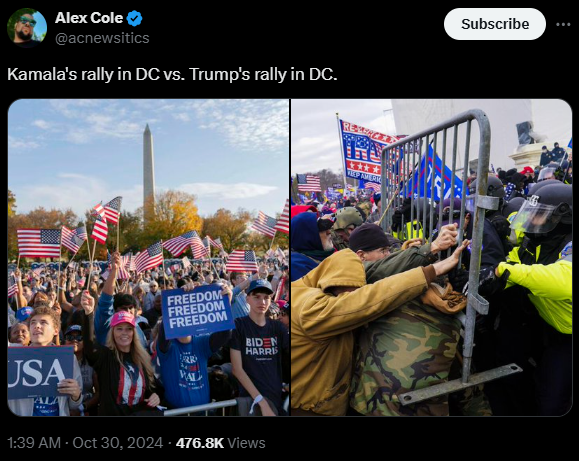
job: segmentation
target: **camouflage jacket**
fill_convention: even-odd
[[[406,406],[400,404],[398,398],[400,394],[446,381],[454,358],[459,339],[460,323],[453,315],[446,315],[431,307],[425,305],[416,297],[361,329],[354,367],[350,398],[350,404],[357,411],[365,415],[449,415],[448,395]],[[383,260],[365,264],[367,282],[372,283],[401,272],[433,262],[434,256],[430,254],[430,244],[397,252]]]
[[[389,278],[371,285],[366,285],[366,274],[361,261],[350,249],[333,254],[305,276],[291,284],[291,408],[312,411],[321,415],[345,415],[348,405],[354,347],[354,330],[423,293],[428,287],[425,272],[419,268]],[[355,291],[333,296],[326,291],[330,287],[358,287]]]

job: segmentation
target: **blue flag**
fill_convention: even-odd
[[[412,193],[417,197],[424,197],[424,176],[426,173],[426,197],[431,198],[432,181],[434,177],[434,201],[440,201],[441,188],[443,182],[442,173],[442,162],[439,156],[435,154],[434,175],[432,173],[432,160],[434,153],[430,145],[427,159],[423,156],[418,169],[403,187],[403,193],[404,197],[410,197]],[[445,164],[444,175],[444,199],[451,197],[462,198],[463,183],[455,174],[454,181],[454,193],[451,195],[451,189],[452,171]]]

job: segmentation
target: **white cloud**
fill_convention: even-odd
[[[22,187],[17,197],[19,213],[26,213],[39,207],[50,209],[54,208],[63,210],[71,208],[79,219],[83,219],[85,211],[92,208],[101,201],[105,203],[118,196],[123,197],[122,210],[133,212],[143,204],[143,185],[137,185],[127,188],[115,188],[103,181],[92,177],[74,173],[61,173],[57,175],[58,187],[53,183],[40,184],[36,183]]]
[[[51,126],[52,125],[44,120],[36,120],[32,122],[32,125],[42,129],[44,130],[48,130]]]
[[[17,150],[34,149],[40,147],[40,144],[33,141],[20,139],[14,137],[9,135],[8,138],[8,142],[9,148]]]
[[[278,188],[274,186],[267,186],[259,184],[245,183],[226,184],[214,183],[192,183],[180,185],[177,189],[195,195],[200,199],[205,198],[232,199],[244,199],[267,195]]]
[[[186,113],[176,113],[178,114],[173,114],[173,118],[174,118],[177,120],[185,122],[189,122],[191,120],[188,114]]]

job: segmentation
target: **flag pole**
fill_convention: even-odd
[[[339,113],[336,113],[336,115],[338,127],[339,143],[341,152],[341,163],[343,163],[343,170],[344,188],[346,192],[347,187],[346,170],[344,153],[343,148],[343,140],[341,136],[340,137],[341,132],[341,128],[339,116]]]
[[[120,213],[119,213],[117,225],[117,252],[119,251],[120,243]]]
[[[162,264],[163,270],[162,268],[163,276],[163,280],[168,280],[167,273],[166,275],[165,268],[164,253],[163,242],[161,238],[161,242],[162,256],[163,260]],[[166,289],[166,286],[164,286],[164,289]]]
[[[277,233],[277,231],[276,229],[270,245],[269,249],[270,251],[272,247]]]
[[[18,255],[17,264],[17,270],[19,268],[20,254]]]
[[[61,266],[61,251],[62,241],[61,241],[59,247],[59,256],[58,269],[57,288],[57,293],[60,288],[60,284]],[[62,240],[62,231],[61,233],[61,238]]]
[[[212,267],[215,272],[216,275],[218,280],[221,280],[219,276],[219,274],[216,269],[212,262],[211,255],[211,244],[208,238],[209,250],[209,257],[210,267]]]

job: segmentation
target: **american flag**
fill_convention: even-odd
[[[106,204],[105,203],[104,207],[106,222],[114,224],[118,224],[120,212],[122,197],[118,196]]]
[[[212,245],[216,248],[223,250],[223,247],[219,237],[218,238],[214,240],[208,235],[205,237],[208,238],[211,245]]]
[[[193,254],[194,259],[203,259],[203,258],[208,256],[207,248],[205,246],[199,236],[195,231],[193,231],[195,235],[194,236],[193,241],[191,245],[191,247]]]
[[[211,253],[211,246],[210,241],[208,237],[209,236],[207,236],[203,238],[202,242],[206,249],[208,255],[212,254]]]
[[[121,264],[118,271],[117,275],[117,279],[125,280],[130,278],[130,265],[132,257],[132,253],[127,253],[129,254],[121,256]],[[107,250],[109,269],[111,265],[112,258],[111,254]]]
[[[195,237],[197,235],[195,231],[191,231],[162,243],[164,248],[175,257],[179,256],[181,254],[186,250],[188,246],[192,245]]]
[[[259,211],[259,215],[257,219],[253,222],[252,229],[270,237],[274,237],[276,232],[275,227],[278,221],[266,215],[263,212]]]
[[[135,262],[136,268],[137,273],[141,273],[147,270],[159,266],[163,261],[163,250],[161,242],[157,242],[142,252],[135,258]]]
[[[188,269],[190,266],[191,268],[191,264],[188,258],[188,257],[185,256],[182,260],[184,269]]]
[[[227,269],[229,273],[237,271],[242,272],[248,271],[257,272],[258,270],[255,253],[254,251],[244,250],[234,250],[229,256],[227,264]]]
[[[307,192],[321,192],[320,180],[320,176],[298,174],[298,191]]]
[[[283,211],[281,216],[277,222],[275,229],[280,232],[287,234],[289,234],[289,200],[286,200],[286,203]]]
[[[105,210],[102,205],[103,204],[97,204],[92,210],[92,214],[96,216],[100,216],[106,223]]]
[[[18,293],[18,287],[14,274],[12,274],[8,276],[8,297],[10,297]]]
[[[106,240],[108,232],[108,228],[106,220],[104,220],[99,216],[97,216],[95,222],[91,236],[95,240],[102,244],[106,244]]]
[[[72,231],[65,226],[62,226],[62,245],[74,253],[78,252],[83,242],[87,239],[87,235],[86,228],[83,226]]]
[[[54,229],[17,229],[19,254],[20,256],[25,257],[51,258],[60,256],[60,241],[61,231]]]
[[[366,182],[365,187],[367,189],[371,189],[375,191],[376,193],[380,193],[381,189],[381,185],[377,183],[371,182]]]

